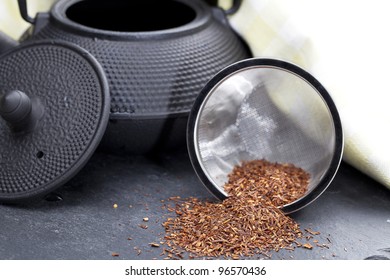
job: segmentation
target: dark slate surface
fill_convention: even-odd
[[[213,198],[197,179],[185,151],[175,153],[150,157],[106,154],[100,152],[96,153],[81,172],[57,193],[62,197],[62,201],[52,201],[57,197],[53,195],[47,200],[42,200],[26,205],[0,205],[0,259],[163,259],[162,248],[152,248],[149,243],[160,242],[164,234],[164,230],[161,224],[167,216],[173,215],[162,208],[162,201],[173,196],[189,197],[193,196],[205,199]],[[329,248],[315,247],[311,250],[297,248],[294,252],[283,250],[271,254],[271,259],[345,259],[390,258],[390,191],[345,163],[343,163],[333,183],[319,199],[293,216],[300,223],[302,228],[311,228],[322,233],[316,237],[320,244],[329,244]],[[149,225],[147,229],[140,228],[141,224]],[[149,222],[143,222],[143,217],[149,217]],[[253,258],[265,258],[261,254]],[[116,257],[111,256],[114,252],[120,255]],[[115,210],[114,204],[119,205]]]

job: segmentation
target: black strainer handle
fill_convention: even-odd
[[[21,15],[24,20],[32,24],[35,24],[36,20],[35,18],[30,17],[28,13],[27,4],[26,0],[18,0],[19,10]]]

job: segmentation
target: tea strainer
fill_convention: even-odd
[[[236,63],[224,69],[208,82],[201,92],[194,105],[189,117],[187,141],[191,161],[198,176],[206,187],[216,196],[222,199],[228,196],[223,187],[227,180],[227,176],[235,166],[244,161],[259,159],[282,163],[291,163],[307,171],[311,177],[307,193],[299,199],[281,208],[287,213],[294,212],[306,206],[324,192],[334,178],[342,158],[343,148],[343,133],[340,119],[336,106],[326,89],[309,73],[296,65],[284,61],[272,59],[254,58]]]

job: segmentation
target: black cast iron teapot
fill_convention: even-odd
[[[249,48],[229,25],[226,15],[235,11],[241,1],[234,1],[234,7],[227,11],[211,6],[202,0],[151,0],[135,1],[113,0],[58,0],[48,13],[39,13],[33,18],[28,13],[26,0],[18,0],[20,11],[23,18],[32,24],[17,43],[4,34],[0,33],[0,201],[17,201],[43,195],[62,185],[75,175],[85,164],[98,146],[111,151],[123,151],[142,154],[185,144],[187,120],[195,99],[208,80],[224,67],[250,56]]]
[[[25,0],[18,0],[21,14],[32,26],[20,39],[21,44],[25,44],[45,40],[69,42],[82,48],[94,56],[103,69],[109,83],[110,105],[110,121],[100,146],[106,149],[136,153],[146,153],[177,146],[185,143],[185,131],[188,115],[194,101],[204,84],[221,69],[235,62],[250,57],[250,52],[247,46],[229,25],[226,15],[236,11],[241,1],[235,1],[232,9],[227,11],[211,6],[202,0],[145,0],[141,1],[105,0],[60,0],[54,4],[49,13],[38,13],[35,18],[29,16]]]

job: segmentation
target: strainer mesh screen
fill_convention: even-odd
[[[291,163],[306,170],[311,176],[309,191],[316,186],[330,166],[335,147],[335,130],[332,116],[322,96],[306,81],[294,74],[278,68],[264,67],[254,67],[239,71],[226,78],[211,91],[200,110],[197,121],[197,130],[195,134],[196,151],[200,160],[201,167],[211,182],[223,192],[223,186],[227,180],[227,174],[231,172],[234,166],[246,160],[265,159],[272,162]]]

